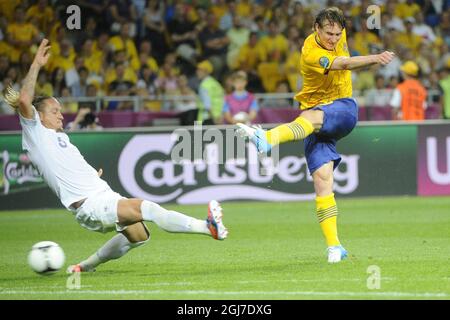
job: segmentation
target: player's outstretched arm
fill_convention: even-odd
[[[332,70],[351,70],[372,65],[377,64],[385,65],[389,63],[394,59],[395,55],[393,52],[387,51],[383,51],[385,52],[379,54],[373,55],[362,56],[348,57],[339,57],[334,60],[330,68]]]
[[[49,50],[50,46],[48,45],[49,41],[47,39],[43,39],[36,53],[35,57],[27,75],[23,81],[23,85],[20,93],[15,92],[12,88],[8,88],[7,94],[5,96],[5,100],[14,108],[18,108],[22,116],[28,119],[32,119],[33,115],[32,103],[34,96],[35,90],[35,86],[40,68],[45,65],[48,61],[50,54]]]

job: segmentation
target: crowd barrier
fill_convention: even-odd
[[[146,111],[137,112],[129,111],[103,111],[98,113],[99,122],[103,127],[109,128],[143,127],[169,124],[176,125],[179,116],[179,112],[169,111],[152,112]],[[261,108],[254,123],[282,123],[289,122],[300,114],[300,110],[288,106],[283,108]],[[388,106],[380,106],[376,107],[359,107],[359,120],[364,121],[374,121],[392,120],[392,108]],[[20,130],[20,124],[17,115],[0,115],[0,131]],[[437,105],[430,105],[426,111],[426,119],[437,119],[441,118],[441,108]],[[67,123],[71,121],[75,118],[75,114],[64,114],[64,122]]]

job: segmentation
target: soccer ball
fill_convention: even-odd
[[[64,253],[62,249],[57,243],[49,241],[43,241],[37,243],[33,245],[28,255],[28,263],[32,270],[39,274],[44,274],[46,275],[55,273],[63,267],[65,261],[65,257]]]

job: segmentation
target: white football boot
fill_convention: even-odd
[[[213,238],[219,240],[223,240],[228,236],[228,231],[223,224],[222,220],[223,214],[222,209],[218,201],[213,200],[208,203],[208,211],[207,226],[210,231]]]
[[[328,262],[331,263],[337,263],[346,258],[347,258],[348,253],[347,252],[341,245],[337,246],[332,246],[327,248],[328,254]]]

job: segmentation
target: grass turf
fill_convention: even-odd
[[[62,270],[51,276],[40,276],[31,271],[26,260],[28,251],[34,243],[44,240],[55,241],[61,245],[66,255],[66,266],[84,259],[111,237],[112,233],[104,235],[88,231],[79,226],[67,210],[43,210],[0,212],[0,299],[240,299],[450,299],[449,241],[450,197],[418,198],[414,197],[338,199],[340,239],[349,252],[349,259],[334,265],[327,264],[325,246],[314,212],[314,202],[295,202],[274,203],[252,202],[224,203],[224,221],[231,233],[226,241],[215,241],[204,235],[175,234],[167,233],[149,223],[152,238],[148,244],[130,252],[122,258],[100,266],[96,273],[81,274],[81,289],[66,289],[67,274]],[[172,206],[165,206],[199,218],[206,217],[206,206]],[[368,267],[373,265],[379,267],[381,277],[379,289],[368,289]]]

